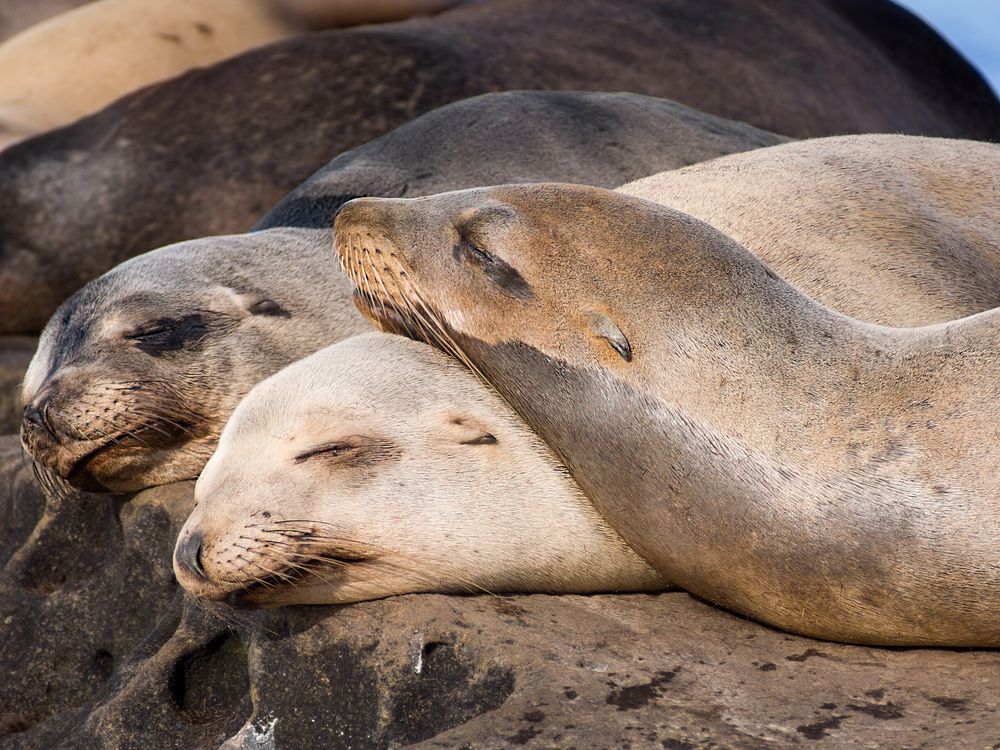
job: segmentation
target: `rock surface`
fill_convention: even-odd
[[[183,597],[170,574],[169,557],[174,535],[192,505],[190,484],[153,489],[126,500],[84,494],[44,501],[13,436],[0,439],[0,668],[0,748],[225,748],[229,750],[398,747],[445,748],[612,748],[779,747],[883,748],[997,747],[1000,733],[1000,652],[865,648],[826,643],[790,636],[727,614],[679,592],[651,595],[464,597],[410,596],[346,607],[298,607],[266,611],[210,609]]]

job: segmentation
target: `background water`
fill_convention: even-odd
[[[1000,0],[895,0],[901,5],[908,8],[933,26],[957,48],[990,82],[996,92],[1000,92]]]

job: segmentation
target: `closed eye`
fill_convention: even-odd
[[[294,464],[299,464],[316,457],[335,458],[344,456],[356,450],[357,446],[349,443],[341,442],[317,446],[297,455],[294,460]]]
[[[134,341],[140,350],[152,356],[159,356],[165,353],[191,347],[206,337],[211,331],[208,313],[194,313],[180,318],[162,318],[152,321],[128,334],[125,338]]]
[[[485,274],[503,293],[514,298],[527,300],[535,297],[531,286],[515,268],[501,258],[485,250],[473,242],[463,233],[453,250],[453,257],[457,260],[465,260],[473,263],[482,269]]]

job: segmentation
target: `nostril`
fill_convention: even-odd
[[[188,535],[179,543],[175,556],[178,562],[190,571],[203,580],[207,580],[208,577],[203,566],[203,541],[200,533],[195,532]]]
[[[48,420],[48,412],[50,400],[46,398],[39,402],[30,404],[25,408],[23,416],[24,422],[36,428],[44,430],[50,434],[54,435]]]

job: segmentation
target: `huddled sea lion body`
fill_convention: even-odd
[[[282,198],[256,225],[255,229],[290,226],[330,229],[337,209],[350,198],[368,196],[410,197],[489,184],[547,181],[571,182],[613,188],[634,176],[645,176],[734,153],[783,143],[786,137],[694,110],[671,100],[626,93],[567,91],[515,91],[487,94],[458,101],[436,109],[372,141],[340,155]]]
[[[666,583],[603,522],[550,451],[500,398],[452,359],[434,349],[399,337],[371,333],[336,344],[293,364],[256,386],[236,409],[196,486],[196,507],[179,536],[173,563],[179,582],[198,596],[243,604],[342,603],[414,592],[626,591],[663,589]]]
[[[78,123],[19,143],[0,154],[0,286],[8,291],[0,302],[0,333],[34,333],[73,290],[126,258],[179,240],[246,230],[272,204],[330,158],[435,107],[476,94],[503,89],[623,90],[672,98],[695,108],[795,137],[877,130],[978,138],[1000,136],[1000,104],[980,76],[928,26],[887,0],[720,0],[709,5],[695,0],[638,0],[614,4],[599,0],[495,0],[458,7],[431,18],[312,34],[273,44],[132,94]],[[881,31],[891,21],[893,35]]]
[[[621,187],[620,192],[662,203],[707,222],[738,241],[806,293],[842,313],[873,322],[896,326],[913,326],[953,320],[1000,304],[1000,146],[982,142],[887,135],[873,135],[808,140],[716,160],[648,177]]]
[[[21,138],[70,123],[103,107],[119,97],[141,87],[300,32],[302,27],[264,0],[99,0],[46,20],[0,45],[0,132]]]
[[[662,575],[703,598],[787,630],[818,638],[881,645],[1000,646],[1000,582],[996,412],[1000,387],[995,376],[1000,340],[997,310],[924,328],[888,328],[846,317],[804,295],[730,237],[693,217],[654,203],[602,189],[567,185],[530,185],[475,189],[416,199],[358,198],[341,209],[336,222],[337,252],[356,286],[356,301],[379,327],[430,341],[454,354],[488,381],[557,453],[604,519]]]
[[[0,46],[0,148],[23,138],[72,122],[141,87],[278,40],[301,34],[308,28],[334,28],[369,22],[397,20],[416,14],[436,12],[457,4],[459,0],[408,0],[352,2],[341,0],[210,0],[97,0],[34,25]]]
[[[341,157],[271,212],[277,226],[244,235],[203,238],[157,250],[127,262],[88,284],[62,305],[45,330],[23,389],[23,404],[30,407],[25,424],[26,443],[35,458],[80,486],[124,491],[198,476],[235,404],[256,383],[291,362],[368,327],[350,301],[350,285],[332,258],[332,212],[351,196],[395,193],[394,184],[410,194],[498,181],[569,179],[614,186],[623,180],[707,157],[785,140],[748,126],[707,116],[671,102],[636,95],[558,92],[492,94],[448,106]],[[252,305],[268,298],[281,313],[250,314]],[[503,136],[475,122],[490,119],[505,131]],[[289,230],[280,225],[284,222],[322,228]]]

